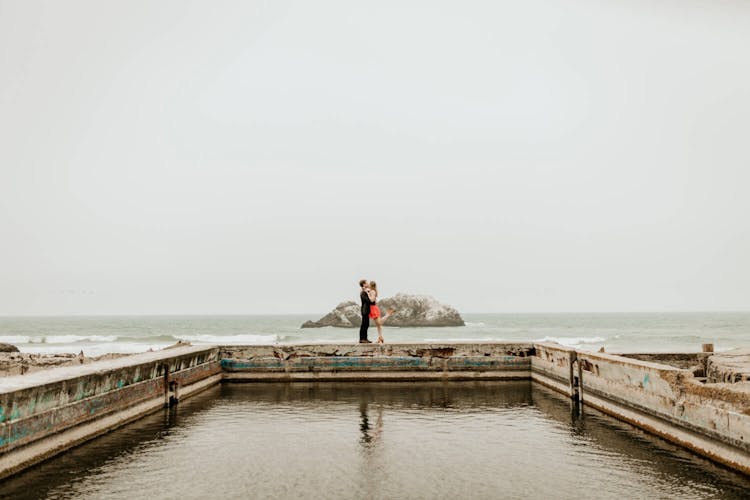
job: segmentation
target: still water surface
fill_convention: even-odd
[[[720,467],[591,409],[579,414],[566,399],[538,385],[525,381],[495,383],[223,384],[182,402],[177,408],[165,410],[92,441],[0,484],[0,496],[16,498],[469,498],[750,498],[750,479]]]

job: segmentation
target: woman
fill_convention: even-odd
[[[370,280],[367,292],[371,302],[369,317],[374,320],[378,331],[378,343],[384,343],[382,332],[382,328],[383,322],[387,320],[392,315],[394,311],[393,309],[389,310],[385,316],[381,318],[381,313],[379,308],[377,305],[377,300],[378,294],[376,282]]]

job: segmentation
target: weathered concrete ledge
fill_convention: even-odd
[[[727,383],[746,382],[750,381],[750,349],[738,349],[730,351],[715,354],[707,359],[706,370],[706,375],[709,383]]]
[[[530,379],[571,397],[576,404],[584,403],[744,473],[750,474],[750,382],[728,383],[701,383],[706,377],[695,377],[696,367],[711,366],[709,355],[676,355],[658,360],[677,366],[648,361],[657,355],[635,355],[631,358],[609,354],[585,352],[550,343],[470,343],[326,344],[205,347],[183,347],[72,367],[59,368],[23,375],[0,378],[0,479],[59,452],[219,382],[427,380],[491,380]]]
[[[461,380],[482,379],[486,380],[525,379],[530,378],[533,344],[498,343],[473,344],[407,343],[400,344],[278,345],[220,348],[222,367],[225,381],[236,381],[387,380]]]
[[[62,353],[41,354],[37,353],[0,352],[0,377],[26,374],[31,372],[47,370],[51,368],[66,366],[75,366],[128,356],[127,354],[105,354],[100,356],[94,357],[83,356],[82,354]]]
[[[0,379],[0,478],[5,477],[95,436],[117,427],[169,402],[219,382],[221,374],[217,347],[183,347],[164,351],[141,354],[82,366],[64,367]]]
[[[535,344],[535,357],[532,362],[532,379],[602,411],[683,446],[734,469],[750,474],[750,384],[704,384],[694,377],[693,371],[609,354],[578,351],[555,344]]]
[[[707,361],[714,353],[710,352],[697,352],[693,353],[609,353],[615,355],[638,360],[667,365],[682,369],[693,370],[697,377],[705,377]]]

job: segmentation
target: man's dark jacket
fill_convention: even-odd
[[[361,302],[362,302],[361,309],[361,313],[363,317],[369,317],[370,311],[371,302],[368,293],[363,289],[360,294]]]

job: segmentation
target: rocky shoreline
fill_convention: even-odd
[[[124,357],[133,354],[109,353],[98,356],[85,356],[82,351],[78,354],[70,353],[20,353],[17,347],[9,344],[0,344],[0,377],[8,376],[21,375],[52,368],[83,365],[95,362]],[[190,343],[181,341],[163,349],[163,350],[192,345]]]
[[[5,376],[22,375],[28,373],[46,369],[67,366],[74,366],[91,363],[102,360],[118,358],[129,355],[112,353],[94,357],[83,356],[82,354],[64,353],[54,353],[56,354],[40,353],[0,352],[0,376]]]

